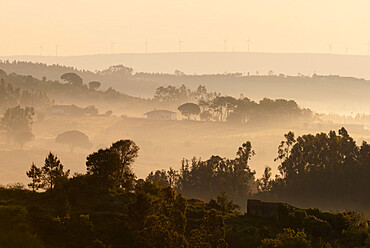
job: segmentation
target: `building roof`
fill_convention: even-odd
[[[176,114],[176,112],[174,112],[167,110],[152,110],[154,111],[150,111],[144,114],[144,115],[157,114]]]

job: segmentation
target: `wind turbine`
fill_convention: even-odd
[[[148,51],[148,41],[146,41],[145,44],[145,52],[147,55]]]
[[[112,41],[110,42],[111,48],[111,54],[113,54],[114,50],[114,46],[116,43]]]
[[[225,38],[224,43],[224,51],[226,54],[227,50],[227,41]]]
[[[329,54],[332,54],[332,50],[333,42],[332,42],[328,44],[329,48]]]
[[[182,51],[182,44],[184,43],[183,39],[182,41],[180,37],[179,42],[179,53],[183,52]]]
[[[345,44],[345,49],[346,55],[348,55],[348,51],[351,49]]]
[[[250,51],[250,44],[252,44],[251,40],[248,38],[247,42],[246,40],[247,44],[247,50],[249,54]]]
[[[60,47],[57,43],[55,46],[55,56],[58,57],[58,48]]]
[[[40,51],[40,56],[43,56],[43,45],[42,45],[39,47],[38,48]]]

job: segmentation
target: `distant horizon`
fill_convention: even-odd
[[[50,65],[56,64],[71,67],[82,70],[98,71],[106,69],[113,65],[122,65],[133,68],[135,72],[162,73],[173,73],[176,69],[189,75],[194,74],[200,75],[205,74],[245,73],[265,75],[272,71],[276,74],[293,75],[339,75],[345,77],[350,77],[370,79],[370,56],[360,55],[350,55],[321,53],[278,53],[256,52],[183,52],[141,53],[89,54],[84,55],[62,56],[17,55],[7,56],[0,56],[0,60],[5,61],[23,61],[39,63]]]
[[[349,56],[370,57],[370,55],[364,54],[349,54],[341,53],[309,52],[273,52],[253,51],[247,52],[249,51],[226,51],[228,52],[220,51],[181,51],[183,52],[175,51],[165,51],[161,52],[128,52],[106,53],[91,53],[72,55],[58,55],[48,54],[44,55],[30,54],[23,54],[1,55],[0,53],[0,57],[20,57],[24,56],[31,57],[81,57],[85,56],[106,55],[143,55],[150,54],[154,55],[159,54],[191,54],[204,53],[227,54],[233,54],[237,53],[248,54],[272,54],[281,55],[285,54],[292,55],[325,55],[332,56],[330,55],[337,56]]]

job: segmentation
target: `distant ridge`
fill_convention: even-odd
[[[73,56],[6,56],[0,56],[0,60],[13,60],[39,62],[50,64],[57,64],[71,66],[81,69],[85,69],[93,71],[105,69],[112,65],[121,64],[131,67],[137,72],[155,72],[172,73],[176,70],[180,70],[188,74],[213,74],[231,72],[249,73],[253,75],[258,73],[266,75],[270,70],[276,74],[295,75],[301,74],[306,75],[311,75],[315,73],[323,75],[334,75],[349,76],[361,78],[370,79],[370,56],[358,55],[292,53],[259,53],[237,52],[185,52],[183,53],[133,53],[111,54],[104,54]]]

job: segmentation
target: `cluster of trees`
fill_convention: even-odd
[[[245,209],[246,200],[251,196],[270,201],[288,202],[298,206],[318,206],[328,209],[360,209],[366,211],[370,205],[369,198],[363,195],[370,195],[370,145],[364,141],[359,147],[343,127],[339,132],[319,133],[315,135],[308,134],[295,138],[294,133],[290,132],[285,135],[286,140],[282,141],[278,149],[278,156],[276,160],[281,162],[279,166],[280,175],[273,178],[270,166],[266,168],[261,178],[255,179],[255,172],[248,167],[248,162],[255,153],[250,142],[246,142],[239,148],[235,159],[230,159],[213,156],[205,161],[194,158],[190,161],[183,159],[180,171],[172,169],[152,172],[148,175],[147,180],[171,186],[188,197],[209,200],[226,191],[229,198]]]
[[[238,149],[235,159],[228,159],[217,156],[211,156],[211,158],[205,161],[194,158],[191,161],[183,159],[180,171],[176,171],[171,168],[167,171],[161,171],[151,172],[146,179],[155,182],[160,182],[165,185],[169,185],[185,195],[186,197],[203,199],[208,201],[215,198],[224,191],[226,195],[245,210],[246,204],[246,200],[254,193],[255,183],[254,171],[250,169],[248,162],[255,153],[250,142],[246,142]]]
[[[130,167],[138,154],[139,147],[132,140],[119,140],[106,149],[102,149],[89,155],[86,162],[86,174],[76,174],[69,179],[69,170],[65,171],[59,159],[50,152],[45,161],[45,165],[39,169],[34,163],[26,174],[33,181],[28,185],[38,196],[39,206],[31,207],[27,213],[32,225],[27,232],[36,232],[37,236],[28,235],[38,240],[31,240],[39,245],[42,239],[43,245],[50,247],[166,247],[170,248],[185,247],[226,247],[224,217],[222,212],[208,208],[197,212],[193,223],[188,226],[188,202],[181,194],[176,192],[173,188],[149,181],[137,180]],[[213,203],[216,208],[219,201],[228,204],[227,199],[218,200]],[[42,193],[36,193],[41,188],[46,190]],[[0,219],[2,214],[0,205]],[[0,236],[0,242],[4,240]],[[19,232],[18,236],[24,235]]]
[[[188,89],[184,84],[179,87],[170,85],[166,87],[162,86],[156,89],[154,96],[154,100],[167,104],[172,103],[176,104],[185,102],[190,101],[196,101],[201,100],[208,101],[220,95],[219,93],[213,92],[208,92],[205,86],[199,85],[196,90]]]
[[[347,209],[360,209],[365,210],[369,208],[370,204],[369,197],[363,197],[370,194],[370,145],[364,141],[361,145],[357,145],[346,129],[342,128],[338,132],[332,131],[328,133],[319,133],[315,135],[309,134],[296,137],[293,132],[286,133],[284,142],[283,140],[278,149],[278,157],[275,159],[281,162],[279,166],[280,175],[273,179],[271,177],[270,169],[266,168],[260,194],[261,198],[273,200],[288,201],[300,205],[307,206],[311,206],[318,203],[323,207],[330,209],[336,208]]]
[[[131,169],[131,165],[135,160],[138,155],[139,148],[133,141],[129,140],[120,140],[113,144],[110,148],[104,149],[100,149],[99,151],[92,154],[87,157],[86,168],[87,166],[87,175],[91,176],[96,182],[99,187],[103,189],[113,189],[122,188],[127,190],[131,190],[133,188],[135,176]]]
[[[178,109],[181,113],[183,115],[189,119],[193,117],[195,120],[198,116],[200,120],[224,122],[226,121],[234,123],[274,123],[278,122],[283,123],[300,121],[305,122],[313,120],[314,116],[312,111],[308,109],[301,109],[295,101],[282,99],[273,100],[266,98],[262,99],[257,103],[247,98],[242,96],[238,99],[228,96],[221,96],[219,95],[207,100],[203,98],[199,100],[198,104],[192,103],[186,103],[179,106]]]
[[[41,188],[52,191],[59,180],[67,179],[70,173],[70,170],[64,171],[64,167],[60,160],[55,155],[50,152],[45,160],[44,166],[40,168],[33,163],[32,164],[30,170],[26,172],[26,175],[33,181],[27,185],[34,191],[36,191]]]
[[[0,113],[4,112],[7,109],[18,105],[25,106],[31,106],[33,107],[42,106],[50,103],[50,100],[44,92],[40,90],[32,91],[34,90],[22,90],[19,88],[14,88],[10,82],[6,84],[4,78],[1,77],[2,73],[0,69]]]
[[[292,100],[278,99],[275,100],[264,98],[257,103],[242,95],[238,98],[227,96],[223,96],[219,93],[213,92],[208,92],[205,86],[199,85],[197,89],[193,91],[184,85],[178,87],[170,85],[166,87],[162,86],[156,89],[154,100],[161,103],[172,104],[177,104],[182,103],[178,108],[182,115],[188,119],[199,119],[205,121],[211,121],[241,123],[251,122],[258,123],[271,123],[297,121],[308,121],[313,120],[314,114],[310,109],[304,109],[298,106],[296,102]]]
[[[18,104],[18,106],[11,108],[7,109],[4,115],[0,121],[0,130],[5,131],[6,139],[6,144],[12,144],[19,145],[21,149],[24,144],[30,141],[34,138],[32,131],[33,118],[35,114],[33,107],[29,107],[21,108]]]

